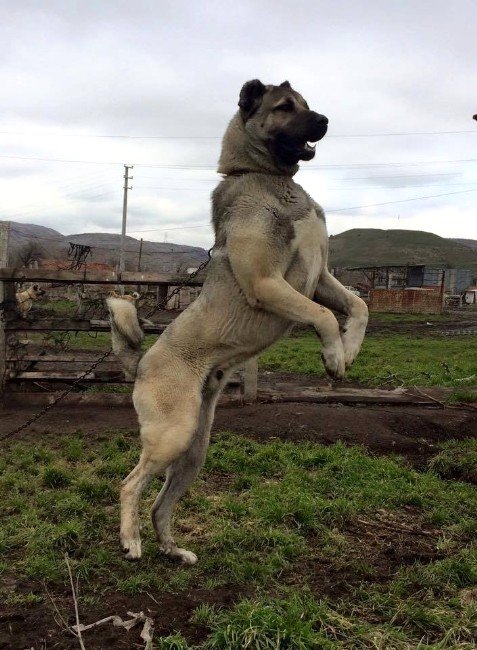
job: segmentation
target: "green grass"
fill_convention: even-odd
[[[366,337],[360,354],[347,374],[348,379],[372,385],[443,386],[477,386],[477,348],[470,337],[426,337],[392,334],[393,335]],[[260,356],[260,364],[262,368],[277,371],[312,374],[323,377],[325,373],[320,357],[320,344],[317,337],[311,333],[282,339]]]
[[[429,472],[417,473],[398,458],[373,458],[357,447],[349,448],[341,444],[325,447],[310,443],[257,442],[223,432],[209,449],[206,467],[188,495],[180,502],[175,520],[178,541],[199,554],[200,563],[191,569],[177,568],[159,554],[147,514],[160,484],[157,480],[148,492],[142,509],[144,557],[139,565],[126,562],[117,548],[119,482],[135,464],[139,452],[136,435],[104,432],[98,442],[80,433],[30,444],[15,443],[0,459],[0,497],[2,501],[0,595],[4,602],[29,606],[45,598],[44,583],[53,595],[69,585],[63,553],[67,552],[80,586],[80,603],[95,603],[99,618],[112,612],[106,611],[109,594],[120,592],[131,598],[131,610],[138,592],[175,594],[179,602],[194,589],[202,589],[202,603],[191,613],[190,622],[208,630],[202,648],[251,649],[292,648],[336,648],[429,649],[473,648],[477,623],[477,492],[471,484],[440,479],[442,461],[435,460]],[[399,522],[435,529],[434,544],[442,552],[439,559],[396,568],[387,580],[375,579],[374,555],[367,550],[369,539],[353,536],[353,521],[378,521],[384,516],[398,527],[388,533],[390,545],[399,533]],[[322,567],[339,582],[343,571],[356,582],[338,598],[328,599],[314,573]],[[156,642],[156,648],[183,649],[195,647],[188,639],[187,629],[179,629]],[[234,604],[224,608],[207,601],[207,593],[226,588],[234,597]],[[19,580],[31,587],[23,597],[10,586]],[[467,452],[462,448],[454,463],[462,462]],[[419,538],[411,537],[409,544],[411,553]]]
[[[50,310],[56,313],[54,314],[69,317],[76,312],[77,307],[77,303],[72,300],[63,299],[61,300],[51,300],[46,303],[41,303],[42,308]]]
[[[455,316],[446,313],[440,314],[397,313],[379,312],[370,312],[369,319],[370,325],[374,322],[395,324],[396,323],[408,324],[409,323],[421,323],[428,322],[433,323],[448,322],[452,322],[455,320]]]
[[[109,332],[97,332],[93,333],[83,332],[77,332],[76,334],[72,334],[69,347],[73,349],[96,350],[104,350],[111,346],[111,336]],[[156,334],[150,334],[145,336],[143,343],[143,349],[146,350],[150,348],[158,338]]]
[[[443,444],[440,452],[430,460],[429,467],[437,473],[440,477],[466,480],[477,484],[477,439],[469,439],[461,441],[450,441]]]

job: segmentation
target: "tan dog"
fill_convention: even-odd
[[[293,179],[299,161],[312,159],[315,153],[313,144],[326,134],[328,119],[308,109],[305,99],[286,82],[278,86],[264,85],[256,79],[245,84],[240,93],[239,111],[231,121],[224,137],[218,171],[225,177],[213,193],[213,220],[215,243],[207,277],[199,298],[173,321],[151,349],[140,359],[141,332],[133,305],[122,308],[118,299],[107,299],[111,311],[113,345],[118,354],[137,375],[133,397],[140,425],[143,450],[138,464],[124,481],[121,493],[121,543],[129,559],[138,559],[141,554],[138,507],[141,494],[152,477],[166,473],[166,480],[153,506],[152,520],[160,546],[166,554],[191,565],[198,560],[195,554],[177,546],[171,534],[170,521],[174,507],[196,477],[204,461],[217,399],[231,371],[272,344],[296,323],[312,324],[321,340],[323,361],[329,374],[340,379],[358,353],[364,336],[368,315],[365,303],[342,286],[327,270],[328,240],[323,211]],[[329,308],[335,309],[348,317],[341,335],[337,320]]]
[[[16,292],[16,300],[18,309],[22,318],[26,318],[27,315],[30,311],[34,302],[40,299],[45,293],[45,291],[39,288],[36,284],[23,291]]]
[[[111,291],[109,294],[109,297],[125,300],[134,303],[140,298],[140,294],[138,292],[134,292],[131,294],[121,294],[115,291]]]

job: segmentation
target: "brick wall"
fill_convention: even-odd
[[[442,312],[442,298],[440,290],[432,289],[374,289],[370,291],[369,307],[370,311],[382,312],[405,313],[409,313],[438,314]]]

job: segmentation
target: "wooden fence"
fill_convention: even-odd
[[[79,379],[101,354],[102,350],[62,350],[61,346],[51,349],[45,345],[38,345],[38,341],[44,341],[44,337],[58,336],[86,332],[94,336],[99,332],[110,332],[110,326],[106,316],[100,318],[74,317],[73,313],[65,315],[48,313],[35,317],[35,308],[40,302],[35,303],[31,313],[33,318],[21,318],[17,308],[15,294],[17,286],[36,283],[57,287],[61,285],[101,286],[105,298],[109,291],[121,286],[156,288],[157,299],[160,304],[166,300],[171,288],[187,283],[187,287],[201,287],[204,279],[203,273],[190,281],[187,276],[170,275],[163,273],[139,272],[90,271],[86,268],[79,270],[53,270],[18,268],[8,268],[8,224],[0,222],[0,391],[4,397],[20,392],[25,393],[34,386],[45,392],[45,400],[54,391]],[[257,360],[251,360],[231,378],[228,390],[232,399],[249,402],[257,400]],[[110,357],[81,379],[82,388],[91,384],[110,384],[119,385],[128,383],[114,358]],[[162,311],[160,321],[144,325],[144,333],[160,335],[174,315]],[[25,336],[30,337],[30,345],[21,340]],[[34,402],[39,402],[37,391]]]

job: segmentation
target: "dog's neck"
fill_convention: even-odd
[[[239,111],[230,122],[223,138],[221,155],[219,160],[218,173],[228,176],[252,173],[264,173],[290,177],[294,176],[299,169],[299,165],[287,166],[274,161],[264,143],[249,135]]]

